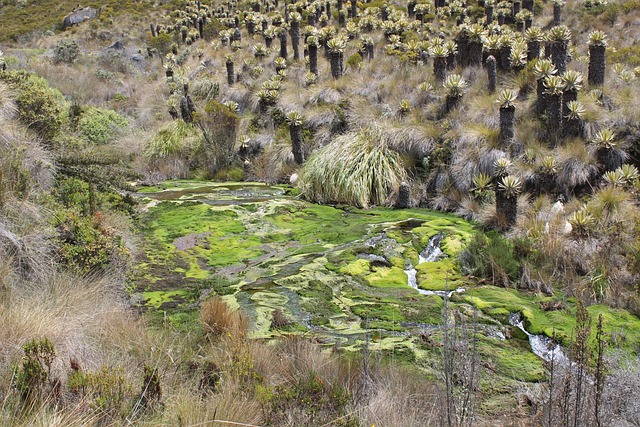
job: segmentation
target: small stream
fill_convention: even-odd
[[[444,255],[443,251],[440,249],[440,245],[444,237],[444,232],[440,232],[431,238],[424,250],[419,253],[419,259],[418,264],[421,264],[425,262],[438,262]],[[408,285],[418,291],[422,295],[436,295],[449,298],[455,293],[461,293],[465,292],[465,288],[459,288],[449,291],[439,291],[425,290],[418,287],[417,276],[417,270],[413,265],[409,264],[405,270],[404,270],[408,278]]]
[[[553,360],[554,364],[559,364],[564,365],[569,363],[569,359],[565,354],[561,346],[553,341],[553,340],[543,335],[534,335],[528,332],[524,327],[522,318],[520,313],[512,313],[509,318],[509,323],[524,332],[527,336],[533,353],[548,362]]]

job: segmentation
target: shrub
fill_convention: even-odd
[[[508,239],[503,237],[498,233],[493,231],[488,233],[477,233],[466,249],[461,253],[461,262],[462,266],[467,273],[482,278],[488,279],[495,285],[507,286],[510,282],[519,278],[521,270],[521,262],[515,257],[513,245]]]
[[[235,111],[229,107],[212,100],[206,104],[203,114],[198,115],[197,122],[203,133],[204,139],[202,147],[203,151],[202,156],[203,167],[213,176],[218,170],[229,167],[232,163],[239,122],[239,117]]]
[[[99,371],[85,373],[81,371],[75,371],[70,374],[67,386],[71,392],[78,394],[87,399],[91,408],[105,417],[115,418],[127,412],[129,402],[133,398],[132,387],[127,381],[124,374],[124,369],[103,366]]]
[[[199,135],[195,128],[182,120],[176,120],[170,122],[162,127],[151,139],[148,143],[144,152],[147,157],[151,159],[158,159],[180,154],[189,149],[192,151],[196,150],[200,140]]]
[[[56,356],[55,347],[48,338],[44,337],[39,339],[33,339],[27,342],[23,346],[23,350],[24,354],[20,366],[14,366],[14,385],[19,392],[22,399],[28,401],[36,398],[40,395],[47,384],[47,380],[51,377],[51,366]]]
[[[112,142],[114,138],[120,134],[128,125],[127,121],[123,116],[112,110],[91,107],[83,112],[78,122],[78,128],[81,138],[86,142],[91,144],[102,145]]]
[[[65,40],[60,40],[54,49],[54,62],[59,63],[73,64],[78,58],[80,54],[80,50],[78,45],[75,41]]]
[[[345,203],[365,207],[386,204],[390,196],[407,177],[400,156],[389,148],[387,142],[379,131],[371,130],[363,130],[358,132],[352,132],[341,136],[312,155],[304,166],[302,186],[305,196],[315,201]]]
[[[45,140],[50,141],[59,134],[63,122],[61,113],[67,109],[63,107],[64,98],[58,90],[50,88],[45,80],[34,75],[21,71],[0,73],[0,79],[4,80],[16,94],[15,101],[18,111],[19,120],[26,126]]]
[[[85,274],[95,271],[99,271],[111,264],[122,264],[128,259],[128,251],[124,246],[120,237],[110,228],[104,225],[103,215],[99,212],[88,218],[71,209],[57,211],[59,223],[57,227],[58,233],[58,246],[57,253],[59,261],[64,265],[80,273]]]

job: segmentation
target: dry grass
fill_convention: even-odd
[[[226,303],[218,297],[214,297],[204,303],[200,311],[201,321],[207,334],[209,335],[212,340],[224,334],[240,338],[246,337],[249,328],[248,317],[243,313],[237,310],[230,309]]]

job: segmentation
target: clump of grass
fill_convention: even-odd
[[[380,132],[373,130],[363,130],[343,135],[337,138],[330,144],[314,153],[303,169],[303,181],[302,186],[305,196],[312,200],[323,202],[345,203],[366,208],[371,205],[383,205],[387,203],[391,194],[407,176],[400,156],[391,150]]]
[[[214,339],[224,334],[228,334],[239,337],[246,337],[249,327],[248,318],[239,311],[230,309],[228,305],[220,298],[214,297],[203,304],[200,311],[201,321],[206,333],[210,338]]]

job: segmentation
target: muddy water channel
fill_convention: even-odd
[[[301,334],[327,345],[335,345],[346,350],[358,350],[365,341],[373,343],[377,349],[429,365],[438,351],[444,299],[448,297],[460,316],[475,319],[481,336],[479,350],[490,358],[498,374],[509,376],[516,374],[526,381],[540,381],[545,374],[541,359],[532,353],[526,337],[508,339],[516,328],[509,324],[509,314],[522,312],[527,327],[534,331],[546,328],[547,315],[538,308],[539,301],[516,291],[473,283],[459,272],[457,256],[475,234],[473,225],[456,216],[420,209],[359,209],[311,204],[289,194],[287,188],[247,183],[211,183],[176,181],[153,187],[142,188],[138,194],[142,208],[138,218],[141,247],[132,281],[132,300],[144,310],[179,328],[193,328],[199,302],[212,295],[220,295],[229,305],[243,309],[251,319],[252,337],[267,338],[289,334]]]

